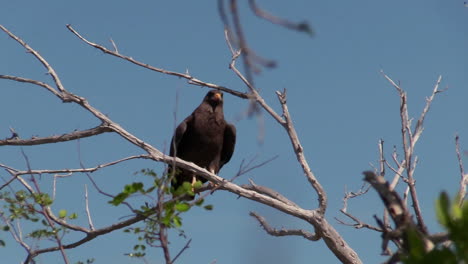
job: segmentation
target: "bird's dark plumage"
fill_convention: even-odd
[[[179,157],[184,160],[192,162],[204,168],[213,173],[217,174],[222,167],[230,160],[234,151],[236,136],[236,130],[235,126],[226,122],[224,118],[223,107],[223,96],[222,92],[215,90],[211,90],[206,95],[201,104],[183,121],[177,127],[171,142],[170,155]],[[176,189],[186,181],[192,183],[195,175],[188,171],[178,169],[175,174],[172,181],[172,186]],[[205,182],[207,181],[199,176],[195,179]],[[170,173],[174,170],[170,166]]]

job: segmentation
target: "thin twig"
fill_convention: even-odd
[[[84,138],[93,136],[113,131],[110,128],[103,125],[98,126],[90,129],[78,131],[78,130],[60,135],[56,135],[48,137],[34,137],[30,139],[26,139],[14,138],[10,139],[0,140],[0,146],[4,145],[21,146],[43,145],[43,144],[63,142]]]
[[[414,172],[417,163],[417,159],[414,155],[414,151],[415,145],[419,139],[423,131],[423,122],[430,108],[432,101],[437,93],[441,92],[438,88],[441,82],[442,76],[439,76],[433,89],[431,96],[426,99],[426,104],[414,128],[414,131],[411,130],[411,120],[409,117],[407,105],[407,97],[406,92],[389,77],[382,72],[383,76],[394,86],[398,93],[400,98],[400,106],[401,128],[402,140],[404,153],[405,155],[404,164],[406,172],[406,178],[409,189],[411,195],[412,205],[414,209],[418,225],[420,229],[423,233],[428,234],[428,231],[423,219],[415,185]],[[398,171],[403,169],[401,166]],[[397,180],[394,179],[395,185]]]
[[[91,214],[89,208],[88,191],[86,183],[84,186],[85,192],[85,209],[88,220],[89,227],[91,231],[94,231],[95,229],[92,221]]]
[[[41,206],[42,211],[39,212],[44,216],[46,224],[53,230],[56,230],[55,225],[50,216],[51,216],[50,207],[46,205],[39,203],[37,203]],[[53,235],[63,259],[65,264],[69,263],[68,257],[63,246],[62,240],[60,237],[58,232],[53,232]],[[31,175],[31,180],[35,186],[36,190],[30,189],[31,194],[35,195],[43,193],[40,190],[39,185],[37,181],[33,175]],[[23,150],[21,150],[21,152],[26,162],[26,165],[28,169],[28,171],[31,171],[31,167],[28,156],[27,156]]]
[[[46,89],[51,92],[58,97],[61,98],[61,96],[59,92],[58,92],[51,86],[50,85],[43,82],[26,78],[16,76],[4,75],[0,75],[0,79],[12,80],[15,81],[19,82],[28,83],[40,86]]]
[[[459,199],[458,203],[460,207],[463,205],[465,199],[466,193],[466,186],[468,183],[468,174],[466,173],[465,172],[463,162],[461,156],[459,142],[459,138],[458,133],[455,137],[455,148],[459,166],[461,178],[460,181],[460,185],[458,195],[458,199]]]
[[[343,198],[343,206],[340,210],[340,212],[355,222],[353,223],[348,223],[343,221],[336,217],[335,218],[338,222],[344,225],[351,226],[357,229],[365,228],[373,230],[380,232],[384,231],[383,230],[379,228],[366,223],[349,213],[347,211],[348,200],[361,196],[365,194],[369,191],[370,187],[370,185],[368,185],[366,189],[364,183],[359,190],[355,192],[347,192],[345,189],[345,194]]]
[[[46,170],[42,170],[20,171],[0,163],[0,168],[4,168],[11,173],[12,177],[7,182],[0,186],[0,190],[9,185],[13,181],[15,180],[17,176],[31,174],[29,175],[36,174],[46,174],[69,173],[91,173],[103,168],[107,167],[126,161],[134,159],[150,159],[150,156],[146,155],[135,155],[137,156],[132,156],[121,159],[107,163],[98,165],[98,166],[90,168],[72,169],[66,169]]]
[[[183,78],[188,80],[189,84],[216,89],[226,92],[241,98],[247,99],[249,98],[247,94],[236,91],[223,86],[218,85],[202,81],[194,77],[189,74],[185,74],[177,72],[165,70],[165,69],[155,67],[145,63],[136,60],[131,57],[126,56],[119,53],[115,51],[110,50],[98,44],[92,42],[88,40],[78,33],[71,25],[65,26],[76,36],[81,40],[87,44],[95,48],[100,50],[105,53],[122,59],[144,68],[161,73],[178,77]]]
[[[259,193],[267,195],[280,201],[293,206],[298,206],[298,205],[288,199],[284,196],[270,188],[264,186],[256,185],[252,179],[249,179],[250,185],[242,185],[242,187],[249,190],[253,190]]]
[[[282,93],[278,91],[276,93],[279,101],[281,105],[283,112],[284,120],[283,126],[286,130],[290,139],[291,143],[297,159],[302,168],[305,175],[309,182],[317,193],[318,197],[318,202],[319,206],[318,211],[321,214],[325,214],[327,206],[327,196],[325,191],[322,186],[319,182],[310,168],[304,153],[303,148],[300,142],[296,131],[291,118],[286,102],[286,89]]]
[[[282,124],[285,122],[282,117],[273,110],[265,101],[260,95],[253,85],[236,67],[236,59],[238,58],[241,51],[235,52],[232,48],[231,39],[230,41],[229,35],[226,31],[225,36],[225,38],[227,43],[230,48],[232,57],[231,62],[229,66],[229,68],[233,70],[234,72],[248,88],[250,92],[250,99],[255,101],[256,102],[270,114],[278,123]]]
[[[414,232],[423,243],[426,251],[427,252],[433,248],[434,244],[428,238],[425,232],[417,228],[411,217],[411,215],[408,211],[402,200],[395,191],[390,190],[388,182],[381,176],[377,176],[373,171],[366,171],[362,173],[365,175],[364,180],[368,182],[376,190],[383,202],[394,222],[396,227],[395,232],[402,232],[400,236],[405,240],[403,246],[405,250],[409,250],[409,238],[410,232]]]
[[[175,263],[175,262],[182,253],[189,248],[190,244],[192,240],[193,239],[189,239],[187,243],[185,245],[177,254],[172,260],[171,263]]]
[[[257,6],[257,5],[254,0],[249,0],[249,4],[251,9],[254,13],[255,15],[272,23],[275,24],[285,27],[289,29],[307,33],[312,36],[313,36],[314,32],[313,31],[307,22],[296,23],[288,21],[288,20],[275,16],[271,14]]]
[[[37,51],[33,49],[21,39],[12,33],[0,24],[0,29],[10,36],[12,38],[23,46],[28,52],[33,54],[41,63],[47,70],[49,74],[50,74],[56,85],[56,86],[60,92],[64,93],[66,92],[57,73],[55,71],[49,64]]]
[[[302,229],[276,229],[271,227],[268,223],[265,218],[261,216],[254,212],[250,212],[250,216],[254,217],[260,224],[265,231],[269,234],[273,236],[301,236],[311,241],[316,241],[320,239],[321,238],[318,234],[309,232]]]
[[[287,131],[297,158],[303,169],[303,171],[309,181],[318,194],[319,206],[319,212],[324,214],[326,209],[326,194],[323,188],[317,180],[315,176],[312,172],[305,158],[302,147],[292,122],[286,103],[286,93],[276,92],[283,110],[283,118],[277,114],[274,110],[269,107],[251,83],[239,72],[235,66],[235,59],[236,53],[232,53],[233,59],[231,62],[230,67],[236,74],[246,85],[249,89],[255,100]],[[229,46],[230,41],[227,34],[225,34],[226,40]]]

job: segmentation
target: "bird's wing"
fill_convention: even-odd
[[[236,138],[236,129],[234,125],[230,124],[226,124],[226,129],[225,127],[224,135],[223,146],[221,154],[220,165],[219,169],[230,160],[233,154],[235,146]]]
[[[176,151],[180,142],[182,139],[187,129],[188,124],[192,121],[193,117],[193,114],[189,116],[183,121],[179,124],[174,133],[173,137],[171,141],[170,152],[170,156],[173,156],[177,154]]]

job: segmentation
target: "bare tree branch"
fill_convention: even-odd
[[[26,83],[29,83],[40,86],[46,89],[51,92],[55,95],[60,98],[61,97],[59,92],[57,92],[54,88],[47,84],[46,83],[35,80],[25,78],[16,76],[4,75],[0,75],[0,79],[12,80],[14,81]]]
[[[0,25],[0,29],[10,36],[12,38],[23,46],[26,50],[34,55],[41,63],[47,70],[49,74],[50,74],[56,85],[56,86],[60,92],[64,93],[66,91],[65,90],[60,79],[55,71],[49,64],[38,52],[33,49],[21,39],[12,33],[4,27],[5,26]]]
[[[260,224],[265,231],[269,234],[273,236],[301,236],[308,240],[315,241],[319,240],[321,238],[318,234],[312,233],[309,232],[302,229],[284,229],[284,228],[279,230],[271,227],[267,222],[265,218],[261,216],[254,212],[250,212],[250,216],[254,217]]]
[[[249,179],[250,185],[242,185],[241,187],[246,189],[255,191],[259,193],[264,194],[268,196],[276,199],[286,204],[294,206],[299,206],[279,193],[267,187],[258,185],[253,182],[253,180]]]
[[[107,167],[126,161],[134,159],[148,159],[152,158],[148,155],[139,155],[137,156],[133,156],[127,157],[122,159],[99,165],[95,167],[90,168],[74,169],[68,169],[46,170],[35,170],[21,171],[0,163],[0,168],[4,168],[13,176],[7,182],[0,186],[0,190],[1,190],[8,185],[20,175],[45,174],[69,173],[85,173],[94,172],[100,169]]]
[[[281,124],[286,129],[298,161],[300,164],[306,177],[310,183],[317,193],[318,197],[319,207],[318,212],[323,215],[325,213],[327,205],[327,197],[325,191],[311,170],[305,157],[302,146],[299,140],[298,136],[294,127],[292,121],[286,102],[286,88],[282,93],[278,91],[276,93],[281,104],[283,111],[283,115],[285,122]]]
[[[406,92],[389,77],[382,72],[383,76],[394,86],[398,93],[400,98],[400,106],[401,128],[403,147],[405,158],[398,170],[398,172],[406,170],[406,178],[409,189],[411,195],[412,205],[414,209],[419,228],[423,233],[428,234],[427,227],[424,222],[421,211],[415,185],[414,172],[417,161],[417,159],[414,155],[414,148],[422,133],[423,129],[423,123],[426,115],[436,94],[441,92],[438,88],[443,77],[439,76],[430,97],[426,99],[426,104],[414,128],[414,131],[411,130],[411,119],[409,119],[407,104],[407,97]],[[397,180],[395,175],[394,183],[396,184]]]
[[[348,200],[358,197],[365,194],[369,191],[370,187],[370,185],[368,185],[366,189],[365,187],[365,183],[358,191],[354,192],[347,192],[345,189],[345,194],[343,198],[343,206],[340,210],[340,212],[355,222],[353,223],[348,223],[341,220],[336,217],[335,218],[338,222],[344,225],[351,226],[357,229],[365,228],[380,232],[384,231],[382,229],[366,223],[349,213],[348,214],[347,208]]]
[[[363,172],[365,181],[369,182],[379,195],[393,220],[396,226],[394,234],[398,234],[405,240],[403,246],[405,250],[409,250],[408,232],[413,232],[423,241],[426,251],[431,250],[434,246],[423,231],[419,229],[412,219],[411,216],[402,200],[395,191],[390,190],[388,182],[381,176],[377,176],[374,172],[370,171]]]
[[[238,55],[232,48],[228,35],[225,30],[225,35],[228,45],[231,49],[232,55],[233,56],[230,67],[242,81],[246,84],[253,96],[254,100],[262,106],[278,123],[284,127],[288,134],[292,144],[294,151],[299,162],[300,163],[307,178],[318,194],[320,212],[324,214],[326,209],[326,194],[322,187],[316,179],[314,174],[312,172],[303,153],[303,149],[299,141],[299,139],[292,123],[286,103],[286,93],[276,92],[279,100],[282,106],[284,119],[281,117],[270,107],[266,103],[254,87],[247,78],[245,78],[235,66],[235,59]]]
[[[234,72],[242,81],[248,88],[250,92],[250,99],[255,101],[271,115],[278,123],[282,124],[285,122],[282,117],[273,110],[265,101],[260,95],[253,85],[236,67],[236,60],[242,52],[242,49],[236,52],[232,49],[232,45],[230,40],[229,35],[227,30],[225,30],[225,35],[227,44],[230,48],[232,57],[231,62],[229,66]]]
[[[93,136],[109,132],[112,132],[112,130],[104,125],[100,125],[90,129],[80,131],[76,131],[60,135],[56,135],[48,137],[34,137],[30,139],[22,139],[18,138],[10,139],[0,140],[0,146],[5,145],[26,146],[39,145],[53,143],[64,142],[84,138]]]
[[[301,32],[304,32],[312,36],[313,36],[314,32],[313,31],[307,22],[296,23],[288,21],[288,20],[275,16],[271,14],[257,6],[255,0],[249,0],[249,4],[251,9],[254,13],[255,15],[272,23],[275,24],[285,27],[289,29],[294,30]]]

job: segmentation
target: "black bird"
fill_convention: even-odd
[[[226,122],[224,118],[223,107],[223,92],[216,90],[212,90],[207,93],[202,102],[185,120],[180,123],[176,129],[171,142],[170,153],[172,157],[176,156],[184,160],[194,163],[217,175],[220,170],[231,158],[234,152],[236,137],[236,130],[235,126]],[[202,183],[206,182],[205,178],[197,177],[191,172],[178,168],[173,177],[171,184],[175,190],[185,182],[193,183],[199,179]],[[169,166],[170,176],[173,170],[172,166]]]

